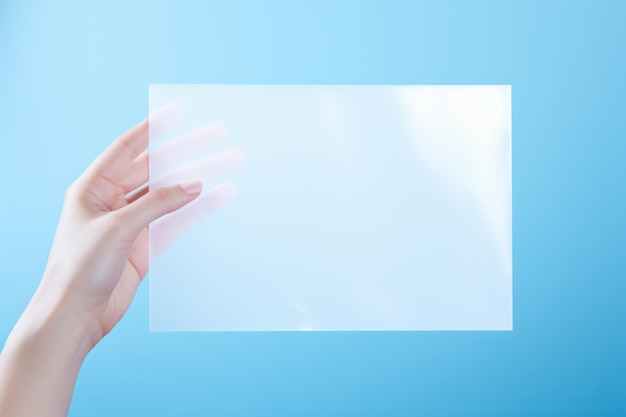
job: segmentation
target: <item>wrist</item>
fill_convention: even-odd
[[[0,356],[0,416],[8,415],[38,415],[61,416],[66,415],[76,379],[83,361],[93,346],[87,327],[87,322],[71,304],[67,301],[52,302],[52,298],[42,297],[39,291],[32,300],[9,336]]]
[[[9,336],[5,348],[13,345],[39,347],[57,356],[65,356],[67,360],[82,362],[84,358],[98,341],[97,331],[94,318],[69,291],[61,291],[62,285],[51,285],[58,283],[47,280],[44,278],[40,286],[37,290]]]

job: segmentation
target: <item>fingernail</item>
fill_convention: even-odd
[[[187,193],[188,194],[193,195],[198,194],[201,192],[202,188],[202,183],[199,181],[191,181],[193,182],[189,182],[181,184],[180,185],[181,189]]]

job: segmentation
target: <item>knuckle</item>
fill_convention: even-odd
[[[154,190],[154,197],[159,203],[163,204],[168,203],[171,199],[171,195],[172,193],[166,188],[162,187]]]

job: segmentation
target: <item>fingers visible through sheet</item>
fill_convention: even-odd
[[[120,184],[123,188],[125,193],[128,193],[143,185],[148,182],[149,176],[149,164],[152,163],[152,172],[163,173],[169,168],[173,167],[214,144],[224,137],[226,133],[226,127],[220,123],[214,123],[189,132],[158,147],[142,153],[134,160],[127,173]]]
[[[191,180],[196,180],[207,181],[219,175],[229,171],[241,165],[245,160],[245,152],[240,148],[233,148],[199,160],[184,166],[159,177],[150,180],[150,187],[156,187],[185,182]]]
[[[208,147],[213,145],[223,138],[227,132],[226,126],[222,123],[212,123],[189,132],[172,141],[169,141],[158,147],[150,150],[151,168],[153,172],[161,173],[170,168],[194,156],[203,151]]]

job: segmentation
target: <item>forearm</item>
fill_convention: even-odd
[[[0,356],[0,417],[17,416],[66,416],[68,410],[78,372],[87,354],[93,345],[86,328],[87,318],[81,315],[79,309],[67,302],[53,302],[35,295],[8,338]]]

